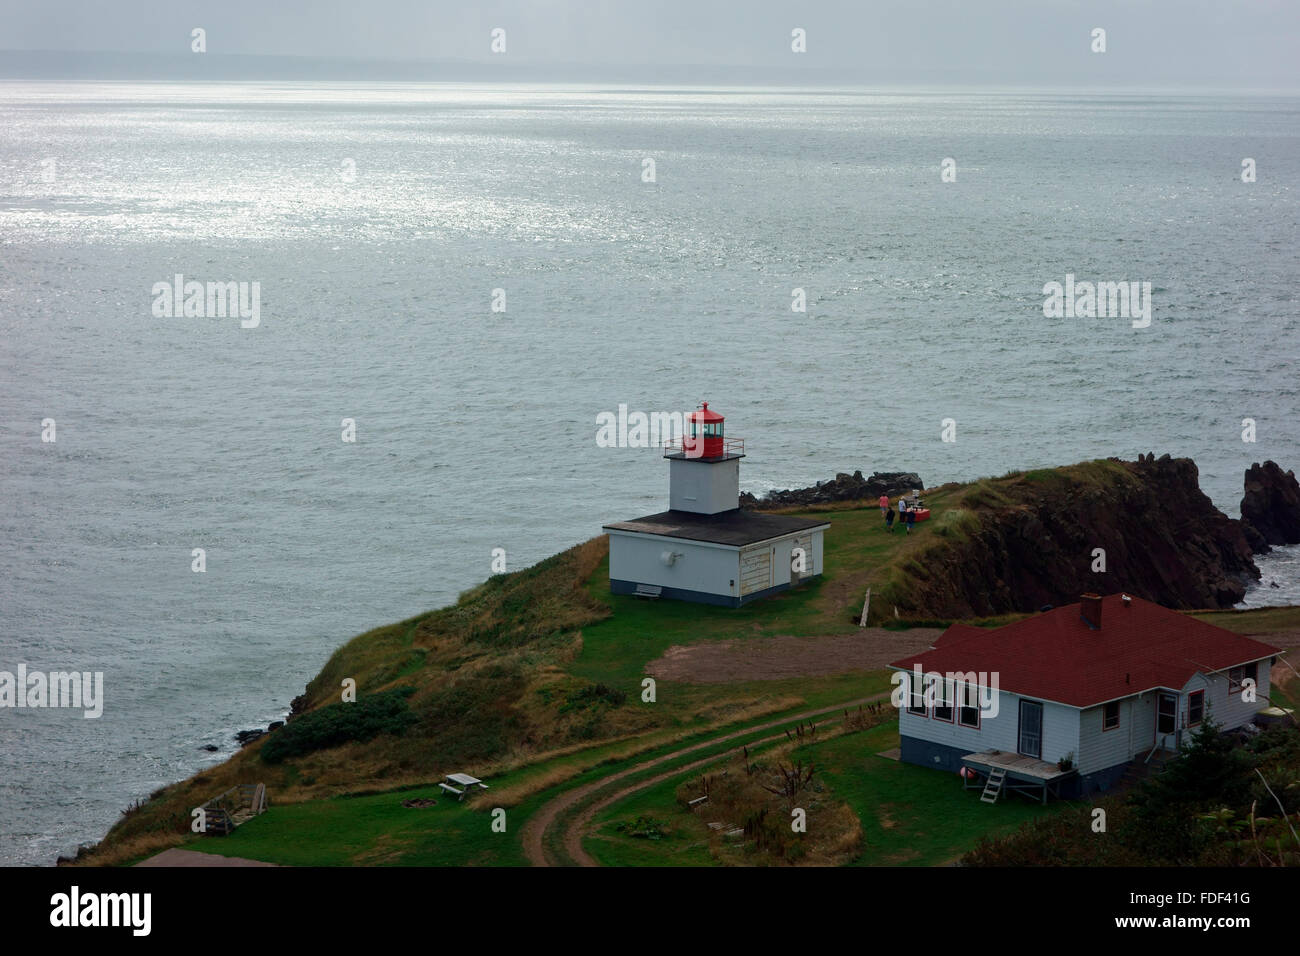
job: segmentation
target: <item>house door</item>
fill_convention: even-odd
[[[1041,759],[1042,745],[1043,706],[1040,702],[1021,700],[1019,707],[1019,735],[1018,752],[1023,755]]]
[[[1174,738],[1177,730],[1177,709],[1178,699],[1176,695],[1162,692],[1158,695],[1157,708],[1156,731],[1157,742],[1167,746],[1168,742],[1167,738]]]

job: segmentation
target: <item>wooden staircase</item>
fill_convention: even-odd
[[[986,803],[995,803],[1001,793],[1006,776],[1006,770],[995,766],[990,772],[979,801]]]
[[[269,801],[265,784],[240,784],[202,805],[205,812],[206,826],[203,832],[209,835],[229,835],[237,826],[266,811]]]
[[[1151,776],[1158,774],[1164,770],[1169,760],[1176,756],[1176,752],[1162,749],[1157,747],[1147,754],[1144,759],[1135,757],[1128,765],[1114,789],[1123,791]]]

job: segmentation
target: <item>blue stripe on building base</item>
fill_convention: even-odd
[[[972,750],[928,741],[913,737],[900,735],[900,761],[956,774],[963,767],[962,758]],[[1064,780],[1060,785],[1060,796],[1065,799],[1073,799],[1093,793],[1107,791],[1114,787],[1124,775],[1128,761],[1102,770]]]
[[[661,597],[685,601],[730,607],[737,607],[789,589],[791,585],[786,583],[738,597],[666,586],[662,586]],[[630,581],[610,579],[611,592],[615,594],[633,594],[640,583]],[[813,576],[805,576],[802,581],[810,581]]]

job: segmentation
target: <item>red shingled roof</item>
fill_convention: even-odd
[[[1101,628],[1093,630],[1081,619],[1079,603],[1063,606],[999,628],[983,629],[955,623],[936,640],[934,649],[896,661],[890,666],[910,670],[918,663],[925,672],[998,672],[999,689],[1085,708],[1157,687],[1181,689],[1197,671],[1207,673],[1267,658],[1280,652],[1277,648],[1132,596],[1126,605],[1119,593],[1102,598]]]

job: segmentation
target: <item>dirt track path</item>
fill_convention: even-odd
[[[541,866],[554,865],[545,850],[545,836],[560,814],[587,801],[592,795],[627,777],[643,772],[691,753],[758,732],[889,698],[889,693],[882,693],[784,717],[764,723],[725,733],[637,764],[564,793],[543,805],[525,824],[521,837],[525,853],[532,865]],[[596,866],[596,862],[581,846],[586,826],[601,809],[638,791],[661,781],[723,758],[725,754],[714,754],[685,766],[679,767],[650,779],[641,781],[604,797],[578,814],[566,827],[563,836],[565,850],[580,866]]]
[[[892,661],[927,650],[944,631],[937,628],[913,628],[897,632],[873,626],[835,635],[747,637],[671,646],[657,659],[647,664],[645,672],[658,679],[694,683],[728,683],[736,681],[757,681],[837,674],[853,671],[869,671],[887,667]]]

